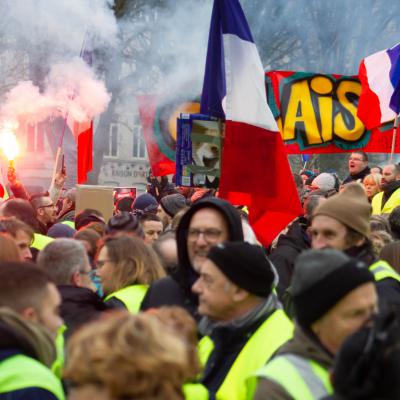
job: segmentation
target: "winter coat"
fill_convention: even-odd
[[[298,219],[291,224],[286,234],[283,234],[279,237],[276,248],[272,251],[269,257],[271,261],[274,265],[279,275],[279,281],[277,289],[281,300],[285,291],[290,285],[294,269],[294,265],[297,258],[302,251],[310,248],[311,245],[310,240],[306,232],[307,227],[305,217]]]
[[[379,281],[376,281],[375,284],[377,290],[380,306],[386,308],[393,308],[400,316],[400,283],[396,280],[391,278],[387,278]],[[368,240],[364,245],[360,246],[355,246],[345,250],[345,253],[351,257],[353,257],[363,261],[369,266],[376,262],[377,259],[373,252],[370,242]]]
[[[333,356],[328,351],[324,349],[322,345],[310,330],[310,332],[305,331],[297,324],[296,326],[293,338],[282,346],[277,352],[275,356],[289,354],[298,356],[308,360],[312,360],[318,363],[322,367],[327,370],[331,369],[333,366]],[[254,396],[254,400],[292,400],[292,398],[282,386],[269,379],[264,378],[260,378],[258,384],[256,392]]]
[[[60,310],[61,317],[62,317],[67,328],[65,335],[66,339],[78,328],[85,323],[92,321],[100,317],[103,312],[110,310],[110,307],[103,303],[96,293],[87,288],[73,286],[71,285],[59,285],[58,289],[61,295],[62,299]]]
[[[231,204],[224,200],[216,198],[208,198],[197,202],[183,215],[176,232],[179,265],[175,271],[169,276],[165,277],[151,285],[142,303],[141,310],[144,310],[169,305],[175,305],[183,307],[194,317],[198,319],[197,310],[198,300],[196,295],[191,291],[191,287],[198,278],[198,275],[191,265],[189,258],[187,246],[187,232],[193,215],[199,210],[205,208],[212,208],[218,210],[224,217],[227,222],[229,231],[229,240],[234,241],[243,241],[243,233],[240,215],[236,209]]]

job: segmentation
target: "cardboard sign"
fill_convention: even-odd
[[[177,119],[176,172],[176,185],[209,188],[218,188],[220,173],[220,166],[222,143],[222,125],[221,121],[215,118],[199,114],[180,114],[180,118]]]
[[[114,204],[113,200],[114,190],[112,187],[107,187],[88,185],[77,185],[76,204],[76,214],[77,214],[85,209],[94,209],[102,213],[106,222],[112,217]]]

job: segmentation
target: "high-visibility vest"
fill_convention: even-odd
[[[116,298],[121,301],[130,312],[134,314],[139,313],[141,304],[147,292],[149,285],[137,285],[133,285],[126,287],[108,295],[104,301],[106,301],[112,298]]]
[[[318,400],[333,393],[333,389],[329,377],[329,371],[313,360],[308,359],[292,354],[284,354],[273,359],[264,367],[257,371],[256,376],[268,379],[281,386],[290,395],[293,400]]]
[[[247,379],[266,363],[280,346],[292,337],[294,328],[293,324],[282,310],[275,310],[266,320],[251,336],[237,357],[227,374],[216,394],[215,400],[244,400],[249,398],[249,390],[250,392],[254,389],[246,383]],[[200,340],[199,349],[201,355],[203,342],[209,351],[210,343],[209,338],[205,337]]]
[[[396,190],[395,190],[386,202],[382,209],[382,202],[384,194],[384,192],[380,192],[375,195],[372,199],[371,206],[372,204],[372,215],[379,215],[389,213],[391,213],[395,207],[400,206],[400,188]]]
[[[57,333],[57,336],[55,341],[56,349],[56,355],[57,353],[56,359],[53,364],[52,363],[51,369],[56,376],[61,379],[62,378],[62,374],[65,362],[65,353],[64,349],[65,345],[65,339],[64,335],[67,328],[65,324],[63,324],[59,329]]]
[[[0,394],[8,393],[19,390],[31,388],[40,388],[52,393],[59,400],[64,400],[65,398],[62,386],[60,381],[49,368],[32,358],[22,355],[14,355],[0,362]]]
[[[41,250],[48,244],[54,240],[53,238],[37,233],[34,233],[34,239],[32,245],[31,243],[31,247],[37,249],[37,250]]]
[[[184,383],[183,388],[184,396],[186,400],[208,400],[209,398],[209,394],[207,388],[203,385],[199,383]]]
[[[75,229],[75,222],[73,221],[66,220],[61,222],[61,223],[65,225],[69,226],[73,229]]]
[[[393,279],[399,282],[400,282],[400,276],[390,265],[390,264],[383,260],[379,260],[374,263],[370,265],[368,269],[369,269],[372,274],[374,275],[375,281],[380,281],[389,278]]]

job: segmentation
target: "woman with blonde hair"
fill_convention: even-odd
[[[370,174],[365,177],[363,181],[363,185],[369,201],[371,202],[373,197],[378,193],[381,191],[381,181],[382,175],[378,174]]]
[[[139,312],[141,304],[150,284],[164,276],[165,274],[156,254],[151,248],[144,243],[142,239],[128,236],[122,236],[118,237],[108,237],[104,239],[99,249],[96,262],[96,274],[100,279],[102,289],[105,296],[104,301],[109,305],[118,308],[125,308],[134,313]]]
[[[67,349],[67,363],[64,376],[71,384],[70,400],[85,400],[93,398],[99,400],[120,400],[124,399],[147,400],[184,400],[182,385],[188,377],[189,363],[186,345],[179,335],[174,335],[171,331],[164,329],[162,322],[146,314],[134,315],[123,313],[84,326],[71,337]]]

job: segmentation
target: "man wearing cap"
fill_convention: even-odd
[[[199,325],[200,332],[205,335],[200,343],[200,358],[207,359],[201,383],[208,389],[211,398],[223,400],[243,400],[249,398],[249,391],[246,385],[247,377],[262,367],[280,346],[292,336],[293,325],[281,308],[273,289],[275,277],[272,266],[261,247],[244,242],[225,242],[210,249],[206,259],[199,268],[199,277],[192,287],[193,292],[199,296],[199,312],[203,317]],[[213,342],[210,349],[210,337]]]
[[[243,229],[240,214],[229,202],[215,197],[197,201],[183,216],[177,228],[176,234],[179,264],[172,275],[165,277],[151,285],[142,303],[142,310],[159,307],[166,305],[177,305],[183,307],[196,318],[198,318],[197,308],[198,302],[197,296],[191,291],[191,287],[198,277],[198,272],[201,265],[206,259],[207,254],[210,248],[224,241],[243,241]]]
[[[387,214],[391,213],[395,207],[400,206],[400,165],[396,164],[388,164],[383,169],[381,183],[381,187],[382,191],[376,194],[372,199],[372,214],[376,215]]]
[[[346,185],[344,190],[340,193],[331,197],[317,207],[313,216],[311,227],[312,249],[332,248],[343,251],[349,255],[365,262],[369,266],[369,270],[373,273],[377,282],[377,288],[380,300],[400,308],[400,277],[386,261],[376,259],[369,239],[370,233],[370,222],[371,208],[362,185],[356,183],[351,183]]]
[[[317,400],[332,393],[328,370],[333,366],[333,359],[345,340],[369,321],[377,309],[377,296],[372,273],[368,269],[366,264],[332,248],[324,250],[310,250],[302,253],[297,260],[292,283],[293,300],[296,314],[296,325],[293,339],[283,345],[269,363],[255,374],[259,380],[254,400]]]

